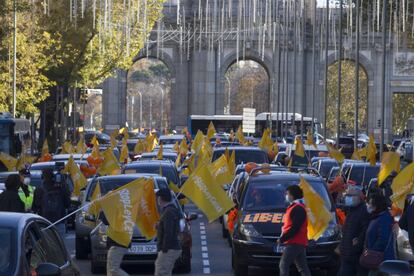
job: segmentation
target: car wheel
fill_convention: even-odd
[[[247,276],[248,274],[248,266],[244,264],[240,264],[239,261],[238,263],[236,257],[234,256],[234,252],[232,252],[232,266],[234,273],[235,276]]]
[[[91,273],[94,274],[100,274],[105,273],[105,269],[106,270],[105,266],[97,263],[93,260],[91,262]]]
[[[222,226],[222,236],[223,238],[227,238],[229,233],[228,234],[228,230],[225,228],[224,223],[223,221]]]
[[[81,259],[86,259],[88,258],[89,250],[88,242],[81,238],[77,237],[76,236],[75,249],[75,253],[76,259],[83,260]]]

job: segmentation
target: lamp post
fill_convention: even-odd
[[[164,133],[163,132],[163,122],[164,106],[164,90],[161,85],[160,87],[161,91],[161,110],[160,127],[160,134]]]
[[[17,11],[16,0],[14,0],[13,3],[13,92],[12,115],[14,119],[16,116],[16,75],[17,60],[16,56],[17,48],[16,44],[17,28]]]
[[[142,93],[138,91],[137,93],[139,94],[140,98],[140,106],[139,121],[139,133],[141,132],[142,126]]]
[[[228,114],[230,115],[231,113],[230,114],[231,93],[231,84],[230,80],[228,76],[225,76],[225,78],[228,83],[228,98],[227,113]]]
[[[133,126],[134,120],[134,110],[135,100],[135,96],[132,95],[131,98],[131,128],[135,127]]]
[[[150,132],[152,132],[152,97],[150,94]]]

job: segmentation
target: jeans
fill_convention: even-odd
[[[128,249],[123,247],[115,246],[111,246],[107,254],[107,276],[130,276],[125,271],[121,269],[121,266],[124,255],[127,253]]]
[[[299,273],[303,276],[311,276],[309,268],[307,264],[306,255],[306,247],[304,246],[291,244],[286,246],[279,264],[280,276],[289,276],[290,272],[290,266],[294,263]]]
[[[158,254],[157,258],[155,262],[155,271],[154,275],[157,276],[168,276],[172,275],[172,271],[174,267],[175,261],[179,258],[181,254],[181,250],[172,250],[170,249],[165,253],[161,251],[158,252]]]
[[[345,260],[341,259],[341,263],[339,273],[338,275],[341,276],[351,276],[355,275],[362,276],[368,275],[368,270],[365,269],[359,265],[359,259],[353,260]]]

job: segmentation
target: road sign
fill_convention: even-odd
[[[101,89],[87,89],[87,94],[90,95],[101,95],[103,94],[103,90]]]
[[[247,133],[252,134],[250,133],[255,133],[255,129],[256,113],[256,109],[252,108],[243,108],[243,121],[242,123],[243,133]]]

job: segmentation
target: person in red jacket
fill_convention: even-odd
[[[306,248],[308,243],[307,232],[307,226],[308,224],[307,215],[303,199],[303,191],[298,185],[291,185],[286,190],[286,201],[290,202],[283,220],[283,224],[281,237],[278,241],[278,248],[281,244],[284,247],[281,259],[279,264],[280,276],[288,276],[290,272],[290,266],[294,263],[296,266],[299,273],[303,276],[310,276],[311,274],[307,264],[306,253]]]

